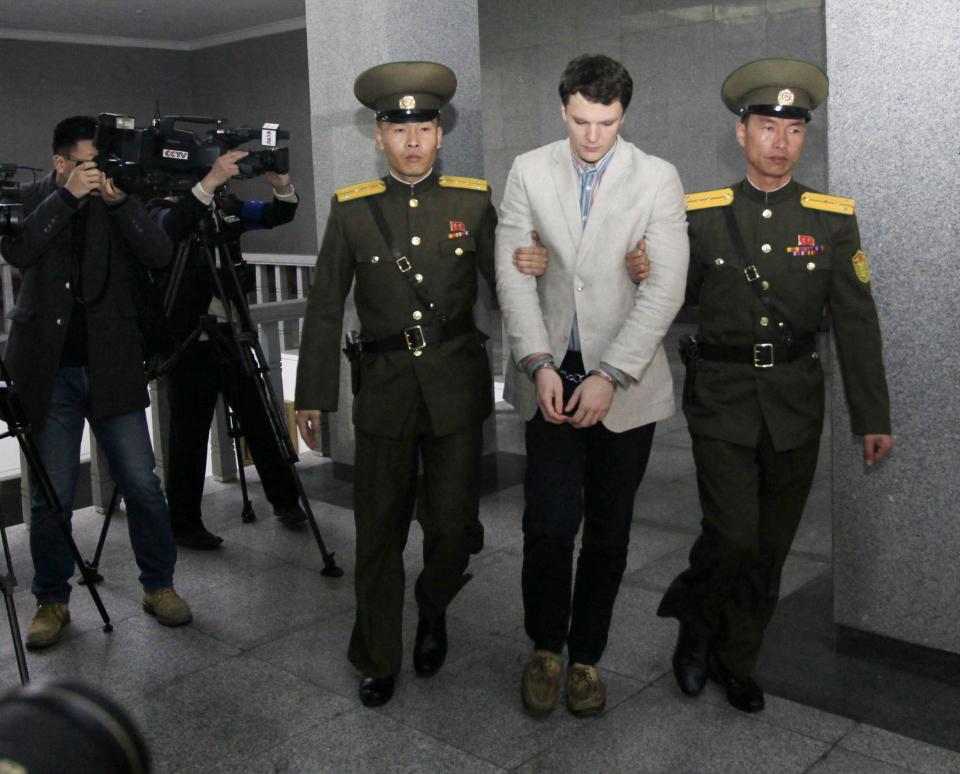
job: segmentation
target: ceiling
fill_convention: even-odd
[[[187,0],[0,0],[0,38],[9,38],[108,45],[191,50],[304,27],[305,0],[230,0],[226,2]]]

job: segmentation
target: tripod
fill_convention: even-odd
[[[152,376],[163,375],[173,368],[191,345],[202,337],[210,341],[217,359],[221,395],[239,395],[241,379],[253,386],[258,407],[266,418],[276,453],[291,475],[298,497],[324,561],[322,575],[339,578],[344,572],[335,563],[334,554],[327,551],[295,464],[298,456],[289,437],[279,402],[268,375],[270,370],[262,350],[236,267],[243,265],[237,237],[225,233],[225,225],[230,226],[219,209],[207,210],[190,237],[179,245],[164,300],[164,314],[168,320],[172,318],[187,264],[193,251],[203,259],[204,271],[210,278],[214,297],[222,304],[224,323],[213,315],[201,315],[195,329],[176,348],[171,357],[153,357],[148,367]],[[238,439],[244,435],[242,417],[230,400],[225,400],[230,436],[234,439],[243,500],[242,521],[251,522],[256,518],[249,496]]]
[[[87,585],[95,605],[104,623],[103,632],[111,632],[113,627],[99,594],[93,585],[94,575],[85,563],[73,538],[61,504],[31,437],[21,404],[11,389],[11,380],[4,363],[0,358],[0,416],[7,424],[7,432],[0,434],[0,438],[15,436],[27,461],[33,487],[37,487],[48,509],[57,521],[81,575],[83,584]],[[0,579],[3,594],[21,681],[26,684],[29,678],[13,597],[13,590],[17,584],[13,569],[5,528],[0,517],[0,532],[7,571]]]

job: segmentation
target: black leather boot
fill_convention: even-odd
[[[444,663],[448,648],[445,615],[441,615],[437,618],[432,620],[421,618],[418,623],[413,658],[414,667],[417,675],[421,677],[428,677],[436,674]]]
[[[700,637],[693,632],[689,626],[681,622],[679,628],[677,643],[673,655],[672,664],[675,677],[680,688],[687,696],[698,696],[702,691],[707,680],[708,664],[709,640]]]
[[[715,655],[711,653],[709,659],[709,677],[725,689],[728,702],[735,708],[746,713],[754,713],[762,711],[765,706],[765,701],[763,691],[751,677],[741,678],[734,675],[718,661]]]
[[[387,703],[392,698],[394,691],[394,677],[382,678],[376,678],[365,676],[361,680],[358,691],[360,699],[363,704],[368,707],[377,707]]]

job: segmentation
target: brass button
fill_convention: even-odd
[[[414,208],[418,207],[419,203],[417,199],[412,197],[409,201],[409,207]]]
[[[421,243],[421,238],[418,236],[413,236],[411,239],[411,244],[415,246],[419,246]]]
[[[379,256],[375,255],[371,257],[370,262],[374,264],[378,263],[380,259]]]
[[[454,252],[455,252],[455,255],[460,256],[462,255],[464,251],[461,247],[457,247]]]
[[[715,264],[718,266],[722,266],[724,263],[724,259],[723,259],[719,257],[715,259]]]
[[[765,316],[762,316],[759,321],[761,326],[765,327],[768,326],[769,322],[769,318]]]
[[[68,280],[65,284],[65,288],[69,290],[71,286],[71,284]]]
[[[419,357],[423,354],[422,350],[414,350],[412,353],[414,357]]]
[[[762,252],[766,254],[770,253],[772,249],[771,245],[768,243],[764,243],[761,247]]]
[[[421,283],[423,280],[423,275],[418,273],[416,274],[415,274],[414,278],[417,283]]]
[[[761,286],[763,290],[768,290],[770,285],[768,281],[765,280],[761,282]]]
[[[806,266],[807,270],[811,271],[815,269],[816,268],[816,264],[815,263],[811,261],[806,264]]]
[[[414,320],[418,320],[422,319],[422,312],[418,310],[417,310],[412,313],[412,316]]]
[[[761,214],[763,218],[767,219],[771,218],[773,214],[771,209],[764,209]]]
[[[811,354],[811,358],[816,359],[820,358],[819,357],[818,352],[812,352]]]
[[[57,318],[55,322],[57,326],[62,326],[63,323],[61,318]]]

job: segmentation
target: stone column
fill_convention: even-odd
[[[388,61],[415,60],[436,61],[450,66],[457,74],[458,88],[454,100],[440,118],[445,134],[440,160],[443,171],[458,175],[484,177],[482,138],[478,14],[476,0],[422,0],[403,7],[385,0],[372,0],[360,6],[335,0],[305,0],[309,70],[311,118],[317,214],[318,244],[322,239],[334,188],[379,177],[386,173],[386,165],[373,140],[374,119],[371,111],[361,106],[353,97],[353,81],[366,68]],[[352,464],[354,448],[349,370],[343,359],[340,374],[340,410],[330,417],[331,450],[334,461]],[[359,328],[351,298],[344,329]]]
[[[960,179],[960,18],[955,0],[937,0],[916,4],[885,0],[862,4],[830,0],[826,4],[827,57],[830,80],[829,193],[856,197],[859,223],[880,315],[893,412],[894,454],[885,465],[865,468],[858,439],[852,439],[839,374],[833,373],[833,483],[835,619],[840,625],[960,654],[960,633],[956,609],[960,591],[960,474],[960,400],[960,325],[957,310]]]

